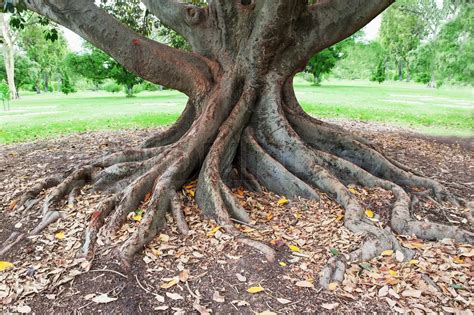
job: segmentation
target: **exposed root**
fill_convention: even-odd
[[[54,209],[65,198],[71,207],[76,196],[85,185],[113,192],[92,215],[84,236],[84,243],[78,255],[89,258],[94,257],[94,247],[100,235],[107,242],[112,242],[116,233],[127,221],[129,214],[145,204],[147,208],[131,235],[117,247],[116,253],[123,266],[130,266],[135,254],[150,242],[166,224],[166,213],[170,210],[179,230],[183,235],[189,235],[189,228],[177,193],[185,182],[199,174],[196,192],[196,202],[205,215],[213,219],[240,243],[253,247],[263,253],[268,261],[275,261],[275,252],[271,247],[243,236],[233,223],[248,224],[250,216],[232,192],[233,184],[244,185],[257,192],[265,188],[288,198],[302,197],[317,200],[319,191],[330,195],[345,208],[344,224],[350,231],[364,235],[365,239],[360,248],[346,255],[331,258],[322,273],[320,283],[324,288],[331,282],[343,280],[347,263],[369,260],[388,249],[401,251],[408,260],[413,252],[401,247],[394,233],[413,235],[428,240],[451,238],[460,242],[474,243],[473,234],[458,227],[414,220],[409,212],[421,195],[436,202],[449,201],[455,205],[457,201],[466,202],[453,196],[441,185],[435,181],[413,173],[406,167],[384,156],[369,142],[359,137],[347,134],[339,127],[314,119],[303,112],[284,80],[275,75],[271,82],[262,86],[253,80],[246,81],[237,77],[223,78],[218,88],[206,95],[206,106],[190,101],[180,119],[171,128],[147,141],[144,148],[113,153],[80,167],[64,179],[57,177],[48,179],[36,185],[23,196],[18,205],[27,211],[37,203],[39,194],[44,190],[54,187],[44,198],[41,221],[30,234],[36,234],[66,214]],[[346,186],[354,183],[367,187],[378,187],[392,192],[394,196],[391,212],[390,226],[385,226],[366,217],[364,208],[357,198]],[[3,254],[27,235],[15,232],[0,249]],[[427,192],[419,192],[421,187]]]
[[[94,247],[100,230],[104,224],[106,218],[111,212],[115,207],[119,196],[112,196],[101,202],[98,208],[98,210],[93,213],[91,217],[87,228],[84,234],[84,241],[80,251],[78,254],[79,257],[85,257],[91,259],[94,255]]]
[[[9,237],[8,239],[4,241],[0,248],[0,256],[4,255],[5,254],[14,246],[24,239],[26,235],[23,233],[17,232],[13,232]]]
[[[313,188],[288,171],[285,167],[268,155],[260,146],[255,139],[252,130],[247,127],[242,138],[242,156],[246,156],[245,163],[245,168],[256,175],[257,180],[270,190],[282,196],[285,196],[291,198],[301,197],[309,199],[319,199],[318,195]]]
[[[63,177],[61,176],[53,176],[45,179],[34,185],[31,189],[24,193],[17,204],[17,207],[21,210],[26,211],[33,207],[38,201],[36,198],[42,191],[58,185],[62,181]]]
[[[171,191],[171,208],[172,214],[177,226],[180,233],[186,236],[189,234],[189,228],[187,223],[186,222],[182,207],[181,208],[181,203],[178,195],[175,191]]]

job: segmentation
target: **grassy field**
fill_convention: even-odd
[[[473,136],[474,122],[474,92],[471,88],[451,87],[431,89],[421,85],[389,82],[381,84],[353,81],[325,81],[321,87],[315,87],[300,78],[296,78],[295,85],[297,96],[306,111],[316,116],[329,118],[334,117],[354,119],[366,121],[380,121],[413,128],[423,133],[440,135]],[[125,98],[123,94],[114,95],[106,92],[81,92],[66,96],[56,94],[38,95],[30,93],[22,96],[20,100],[11,103],[11,111],[5,113],[0,106],[0,143],[9,143],[30,140],[64,134],[93,130],[157,126],[171,123],[178,117],[186,102],[186,97],[175,91],[158,91],[156,92],[144,92],[133,98]]]

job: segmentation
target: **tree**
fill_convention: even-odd
[[[78,54],[72,52],[67,55],[65,59],[65,64],[67,68],[84,77],[90,80],[94,85],[97,90],[100,84],[102,84],[105,79],[109,78],[109,71],[106,66],[110,61],[111,58],[108,55],[97,49],[86,46],[87,52]]]
[[[385,60],[380,58],[380,59],[375,70],[372,75],[371,80],[371,81],[375,81],[379,83],[379,84],[385,81],[386,77],[386,62]]]
[[[0,24],[2,33],[3,54],[7,80],[12,99],[17,99],[18,97],[17,88],[15,84],[15,69],[14,48],[17,38],[10,29],[9,22],[3,13],[0,13]]]
[[[24,87],[28,85],[35,86],[39,77],[40,70],[38,65],[23,54],[18,52],[15,57],[14,79],[15,85],[17,89],[17,97],[19,97],[19,90]],[[3,58],[1,58],[0,65],[0,77],[7,77],[6,73],[5,63]]]
[[[330,47],[325,49],[311,57],[306,68],[306,71],[312,74],[315,85],[320,85],[321,80],[322,82],[323,75],[329,74],[334,67],[335,67],[337,62],[345,56],[343,50],[345,47],[354,43],[354,37],[350,37]]]
[[[405,67],[407,81],[410,81],[410,70],[409,53],[418,47],[426,29],[420,16],[410,11],[403,10],[406,0],[396,4],[383,14],[380,32],[380,41],[390,60],[396,64],[398,71],[398,77],[400,81],[403,80]]]
[[[80,54],[70,53],[66,58],[66,63],[68,68],[91,80],[95,85],[97,87],[106,79],[110,78],[115,80],[119,84],[124,86],[126,94],[129,97],[133,95],[133,89],[134,85],[141,83],[143,80],[130,72],[108,55],[102,51],[87,44],[86,46],[87,51]]]
[[[50,80],[53,74],[60,72],[61,66],[68,51],[67,43],[61,32],[50,33],[50,28],[41,24],[37,25],[27,25],[20,34],[19,44],[26,52],[28,57],[39,65],[42,78],[44,91],[48,92],[50,88],[49,85]]]
[[[351,231],[366,234],[365,242],[359,250],[332,258],[322,275],[321,285],[342,280],[346,261],[366,260],[378,255],[384,250],[395,249],[410,257],[409,251],[400,246],[393,233],[413,235],[425,239],[453,238],[458,241],[473,242],[473,234],[456,227],[429,222],[419,222],[410,215],[410,192],[424,190],[438,200],[460,201],[434,180],[414,174],[406,167],[384,156],[382,151],[366,140],[335,126],[306,115],[296,99],[292,82],[294,75],[303,69],[313,55],[350,36],[390,5],[393,1],[371,0],[352,2],[344,0],[320,1],[309,6],[307,1],[289,0],[252,0],[230,1],[212,0],[204,7],[168,0],[142,0],[143,4],[165,24],[188,39],[193,52],[175,49],[140,35],[88,0],[65,1],[61,0],[30,0],[24,2],[29,8],[69,28],[112,56],[129,71],[149,81],[181,91],[190,98],[183,113],[174,125],[146,140],[142,148],[117,152],[77,168],[65,178],[53,177],[40,182],[24,195],[16,206],[29,207],[44,188],[52,188],[44,199],[42,221],[31,233],[36,234],[63,215],[52,206],[86,183],[113,192],[92,216],[81,253],[87,257],[93,253],[99,230],[106,239],[111,236],[127,221],[127,216],[145,202],[147,206],[138,227],[116,252],[124,267],[128,267],[136,252],[152,240],[164,226],[167,211],[171,210],[179,229],[186,235],[188,231],[178,193],[189,180],[197,178],[196,202],[205,215],[214,218],[221,227],[240,241],[263,251],[269,261],[275,260],[274,252],[269,246],[247,238],[240,233],[231,220],[248,221],[250,217],[230,190],[232,185],[247,185],[258,191],[264,187],[286,197],[318,198],[317,189],[337,199],[345,209],[344,224]],[[347,187],[348,182],[387,189],[394,194],[390,225],[385,229],[365,218],[363,205]]]
[[[363,42],[357,42],[352,45],[345,47],[343,50],[345,57],[338,61],[332,73],[336,78],[348,79],[353,80],[358,79],[369,80],[380,62],[380,58],[385,58],[385,54],[381,46],[377,41],[367,43]]]

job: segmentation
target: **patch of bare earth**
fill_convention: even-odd
[[[193,199],[195,182],[184,185],[181,197],[186,204],[185,213],[191,232],[187,237],[181,236],[170,215],[167,228],[134,260],[131,272],[125,272],[109,257],[113,244],[102,244],[97,250],[92,263],[75,257],[89,219],[103,196],[85,187],[72,205],[62,204],[67,216],[49,227],[39,235],[28,239],[0,259],[15,266],[0,272],[0,306],[3,312],[67,313],[148,313],[163,311],[168,313],[269,314],[333,311],[340,313],[379,312],[441,312],[471,315],[474,304],[474,247],[466,244],[455,244],[448,240],[436,243],[424,242],[407,236],[400,239],[403,245],[417,251],[411,261],[402,261],[401,253],[387,251],[377,258],[365,263],[351,265],[342,284],[327,292],[320,289],[317,282],[319,272],[331,256],[344,254],[359,247],[362,237],[343,228],[343,209],[324,194],[320,201],[290,200],[268,193],[257,195],[239,188],[233,191],[253,217],[250,225],[237,225],[248,237],[271,244],[278,252],[276,264],[267,263],[262,255],[236,242],[212,221],[203,218]],[[126,130],[128,131],[86,133],[49,140],[0,147],[0,241],[5,241],[13,231],[26,232],[39,222],[39,205],[24,214],[14,209],[15,199],[37,181],[51,174],[63,172],[87,160],[127,147],[136,147],[151,130]],[[388,155],[412,167],[419,172],[443,182],[454,192],[474,200],[472,148],[472,139],[461,142],[415,136],[383,125],[337,121],[379,144]],[[389,221],[388,207],[392,194],[380,189],[367,190],[360,187],[351,187],[351,192],[359,196],[365,205],[369,216],[383,226]],[[467,223],[462,209],[445,208],[427,199],[419,203],[414,214],[419,220],[430,219],[440,222],[462,225],[466,229],[472,229]],[[136,227],[141,215],[139,211],[129,216],[129,222],[113,240],[120,244]]]

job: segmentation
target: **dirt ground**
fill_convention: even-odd
[[[252,215],[252,224],[238,227],[248,237],[265,242],[277,250],[277,263],[267,263],[262,255],[236,242],[211,220],[203,218],[193,199],[195,183],[191,182],[182,191],[186,219],[192,231],[188,237],[181,236],[171,218],[167,227],[134,261],[131,271],[125,273],[111,257],[113,245],[123,241],[139,224],[132,218],[112,242],[98,247],[92,263],[75,257],[88,219],[103,196],[85,187],[72,205],[59,205],[68,216],[52,225],[38,236],[30,237],[0,259],[13,265],[0,272],[0,308],[2,312],[35,313],[83,313],[126,314],[162,312],[172,314],[249,314],[344,313],[421,313],[439,312],[470,315],[474,306],[474,247],[467,244],[455,244],[449,240],[435,243],[421,241],[409,236],[398,237],[403,245],[417,251],[413,260],[401,262],[398,253],[386,252],[371,261],[349,266],[344,282],[330,291],[322,290],[317,283],[318,275],[328,258],[355,250],[363,238],[343,228],[343,209],[324,194],[320,201],[296,200],[285,201],[284,197],[266,193],[259,195],[237,188],[233,191]],[[66,171],[80,163],[113,151],[137,145],[154,130],[140,130],[86,133],[16,145],[0,146],[0,241],[4,242],[13,231],[27,232],[39,219],[39,205],[25,214],[14,208],[15,201],[23,191],[45,176]],[[382,147],[387,154],[426,176],[442,181],[453,192],[474,201],[473,155],[474,139],[436,138],[416,135],[388,125],[337,120],[335,122],[371,139]],[[413,214],[419,220],[429,219],[450,224],[456,224],[472,231],[464,216],[467,210],[441,206],[424,199]],[[378,189],[369,190],[355,186],[350,188],[375,215],[373,220],[383,226],[388,222],[391,193]]]

